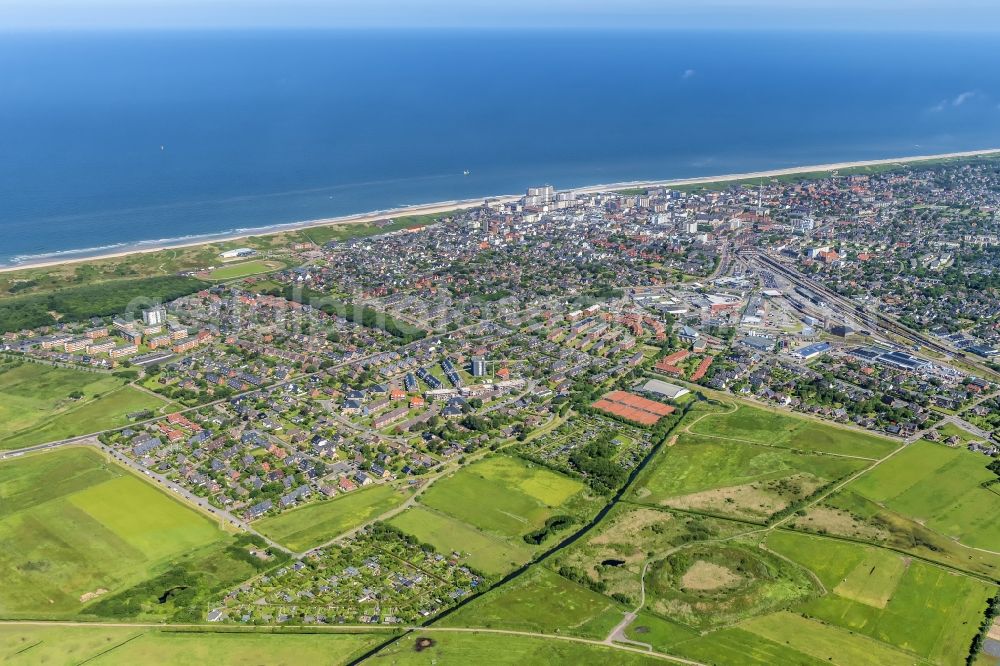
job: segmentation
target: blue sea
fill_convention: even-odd
[[[451,31],[143,32],[4,34],[0,39],[0,264],[93,254],[101,250],[429,202],[518,192],[531,185],[549,182],[559,188],[631,180],[688,177],[822,163],[1000,147],[1000,51],[989,37],[908,34],[532,30],[528,31]]]

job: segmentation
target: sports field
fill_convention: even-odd
[[[261,274],[279,270],[285,267],[285,263],[280,261],[270,260],[254,260],[243,262],[225,265],[210,272],[208,277],[214,280],[227,280],[245,277],[252,275]]]
[[[442,620],[439,626],[497,628],[544,633],[558,633],[598,639],[603,639],[624,618],[624,610],[610,598],[569,580],[541,566],[534,566],[528,571],[499,588],[488,592]]]
[[[0,449],[12,449],[89,433],[126,424],[128,412],[162,408],[166,404],[164,400],[126,386],[124,380],[103,373],[61,368],[35,363],[7,363],[0,366]],[[69,396],[77,392],[83,395],[75,399]]]
[[[990,596],[996,591],[993,586],[887,550],[814,536],[782,531],[773,533],[767,538],[767,546],[804,566],[817,575],[827,589],[827,594],[808,602],[798,610],[815,619],[870,638],[937,663],[953,663],[964,657]]]
[[[715,414],[701,419],[691,427],[691,432],[711,436],[715,436],[807,451],[834,453],[877,459],[891,452],[899,444],[888,439],[849,429],[746,405],[739,405],[735,411]]]
[[[522,540],[505,540],[477,529],[459,520],[430,508],[418,505],[410,508],[387,521],[392,525],[415,537],[422,543],[430,543],[439,553],[459,552],[470,566],[487,575],[502,574],[530,560],[535,550]]]
[[[192,550],[225,538],[225,534],[216,524],[89,449],[69,448],[0,462],[0,541],[8,546],[0,550],[0,611],[6,617],[44,617],[72,615],[81,611],[90,599],[113,593],[149,576],[153,570]]]
[[[618,666],[661,666],[667,662],[637,653],[597,645],[554,639],[523,636],[468,632],[433,631],[424,633],[416,632],[398,641],[377,654],[369,663],[403,665],[467,666],[471,664],[488,664],[492,666],[541,666],[551,664],[614,664]],[[433,641],[433,645],[421,651],[415,650],[416,640],[427,637]]]
[[[193,632],[142,628],[104,627],[13,626],[0,626],[0,661],[14,665],[53,664],[93,664],[103,666],[164,663],[195,666],[206,664],[239,665],[262,664],[296,666],[303,664],[341,664],[387,638],[388,633],[354,634],[286,634]]]
[[[327,542],[341,534],[357,527],[402,504],[409,497],[409,492],[387,484],[377,484],[329,500],[316,502],[256,521],[253,526],[261,533],[297,552],[303,552]]]
[[[636,502],[662,505],[748,519],[765,518],[803,498],[825,484],[844,477],[870,463],[860,459],[803,453],[798,451],[684,433],[673,446],[666,447],[638,480],[631,495]]]
[[[422,502],[432,508],[461,520],[480,529],[506,538],[519,539],[523,535],[544,525],[546,519],[557,514],[572,514],[588,508],[590,503],[585,499],[585,486],[580,481],[519,459],[505,456],[493,456],[460,470],[450,477],[439,480],[423,495]]]
[[[916,442],[892,458],[850,484],[848,489],[913,519],[946,536],[957,539],[966,545],[1000,551],[1000,496],[981,487],[980,483],[996,478],[986,467],[989,459],[982,455],[929,442]]]

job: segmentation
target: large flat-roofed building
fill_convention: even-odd
[[[686,388],[655,379],[651,379],[644,384],[640,389],[644,392],[651,393],[665,397],[670,400],[674,400],[691,392]]]
[[[796,352],[798,356],[806,360],[813,358],[822,354],[832,348],[829,342],[820,342],[803,347]]]
[[[256,254],[256,250],[249,248],[237,248],[220,253],[220,257],[224,259],[232,259],[252,256]]]
[[[166,321],[166,309],[162,307],[157,307],[142,311],[142,319],[145,326],[162,326]]]

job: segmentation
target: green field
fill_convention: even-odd
[[[49,420],[36,426],[18,432],[0,441],[0,449],[17,449],[41,443],[61,440],[127,425],[129,421],[127,414],[146,410],[157,411],[169,404],[166,400],[149,394],[130,386],[122,386],[96,399],[70,408],[55,415]]]
[[[439,626],[496,628],[543,633],[559,633],[603,640],[624,617],[624,610],[611,599],[536,565],[520,576],[476,599],[441,621]]]
[[[282,513],[276,516],[265,517],[255,522],[254,527],[261,533],[297,552],[303,552],[327,542],[343,533],[356,528],[401,504],[408,496],[408,492],[386,484],[376,484],[330,500],[315,502]]]
[[[230,280],[280,270],[284,268],[286,264],[284,262],[271,260],[254,260],[230,264],[217,268],[209,273],[208,277],[213,280]]]
[[[795,516],[791,524],[798,528],[813,532],[836,534],[864,540],[871,543],[882,544],[966,571],[988,576],[995,580],[1000,580],[1000,554],[989,550],[978,550],[965,545],[930,528],[911,517],[907,517],[853,491],[848,487],[827,498],[819,505],[811,507],[803,517]]]
[[[14,665],[50,664],[54,666],[85,663],[106,666],[165,663],[196,666],[207,664],[237,665],[246,666],[260,664],[296,666],[303,664],[341,664],[386,639],[387,634],[285,634],[193,632],[121,627],[0,626],[0,661]]]
[[[629,639],[649,644],[656,650],[669,653],[677,653],[672,649],[677,644],[697,638],[699,634],[694,630],[648,612],[640,612],[626,630],[624,635]]]
[[[766,541],[768,547],[808,568],[817,575],[827,590],[827,594],[806,603],[797,610],[812,618],[866,636],[936,663],[956,663],[964,657],[986,605],[987,598],[997,591],[993,586],[887,550],[803,534],[782,531],[771,534]]]
[[[89,449],[71,448],[23,457],[0,463],[0,542],[10,546],[0,550],[0,613],[8,617],[26,616],[43,617],[74,615],[85,608],[80,596],[103,589],[111,594],[149,576],[153,570],[188,552],[223,539],[226,535],[216,524]]]
[[[773,666],[779,664],[783,666],[828,666],[832,662],[797,651],[784,639],[776,641],[767,639],[760,635],[743,629],[737,626],[716,631],[687,641],[683,641],[675,644],[671,653],[694,659],[706,664],[750,666]],[[643,638],[630,632],[629,636],[641,641]],[[867,664],[878,662],[861,662]],[[852,664],[844,666],[856,666]]]
[[[22,430],[36,426],[56,412],[73,407],[94,397],[118,388],[123,384],[122,380],[107,374],[60,368],[38,363],[19,363],[0,363],[0,440]],[[75,401],[68,396],[75,391],[83,392],[83,398]]]
[[[13,449],[89,433],[126,424],[125,413],[147,409],[159,409],[167,403],[163,400],[126,386],[123,380],[104,373],[55,367],[38,363],[7,362],[0,365],[0,449]],[[70,393],[80,392],[83,396],[76,399],[70,398]]]
[[[640,616],[626,634],[631,639],[650,643],[655,648],[710,664],[757,666],[818,666],[822,665],[853,666],[860,664],[886,664],[899,666],[927,663],[914,656],[869,638],[786,611],[778,612],[753,618],[730,627],[687,639],[672,623],[652,616]],[[648,633],[637,633],[639,627],[646,627]]]
[[[1000,551],[1000,495],[982,488],[980,484],[996,477],[986,467],[989,459],[979,454],[927,442],[916,442],[900,453],[850,484],[848,489],[916,521],[945,536],[959,540],[965,545]]]
[[[552,664],[614,664],[618,666],[648,666],[665,664],[662,660],[636,653],[603,646],[550,638],[468,632],[429,631],[424,633],[416,632],[407,636],[388,647],[369,660],[369,664],[389,664],[397,666],[432,664],[439,666],[467,666],[471,664],[487,664],[491,666],[548,666]],[[434,645],[420,652],[415,649],[416,640],[424,637],[434,640]]]
[[[440,553],[460,552],[466,564],[487,575],[502,574],[530,560],[535,550],[522,540],[504,540],[484,532],[454,518],[423,506],[414,506],[387,521],[392,525],[415,537],[422,543],[429,543]]]
[[[834,453],[878,459],[890,452],[899,445],[890,440],[858,431],[825,424],[820,422],[740,404],[734,412],[719,413],[703,418],[690,428],[693,433],[747,441],[805,451]]]
[[[878,664],[882,666],[909,666],[915,662],[914,657],[877,641],[865,639],[847,630],[787,612],[781,612],[749,620],[741,624],[740,628],[775,643],[782,643],[802,654],[839,666],[853,666],[857,664]]]
[[[665,447],[640,478],[630,494],[636,502],[663,505],[746,519],[763,519],[803,498],[825,484],[843,477],[862,468],[869,463],[859,459],[805,453],[786,449],[686,434],[681,435],[673,446]]]
[[[572,478],[512,457],[493,456],[462,469],[451,476],[438,481],[423,495],[422,502],[430,507],[459,519],[484,531],[517,541],[521,536],[544,525],[546,519],[557,514],[577,514],[590,508],[592,504],[587,498],[584,484]]]

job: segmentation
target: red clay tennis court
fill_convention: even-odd
[[[596,409],[642,425],[654,425],[663,417],[675,411],[673,407],[624,391],[611,391],[590,405]]]

